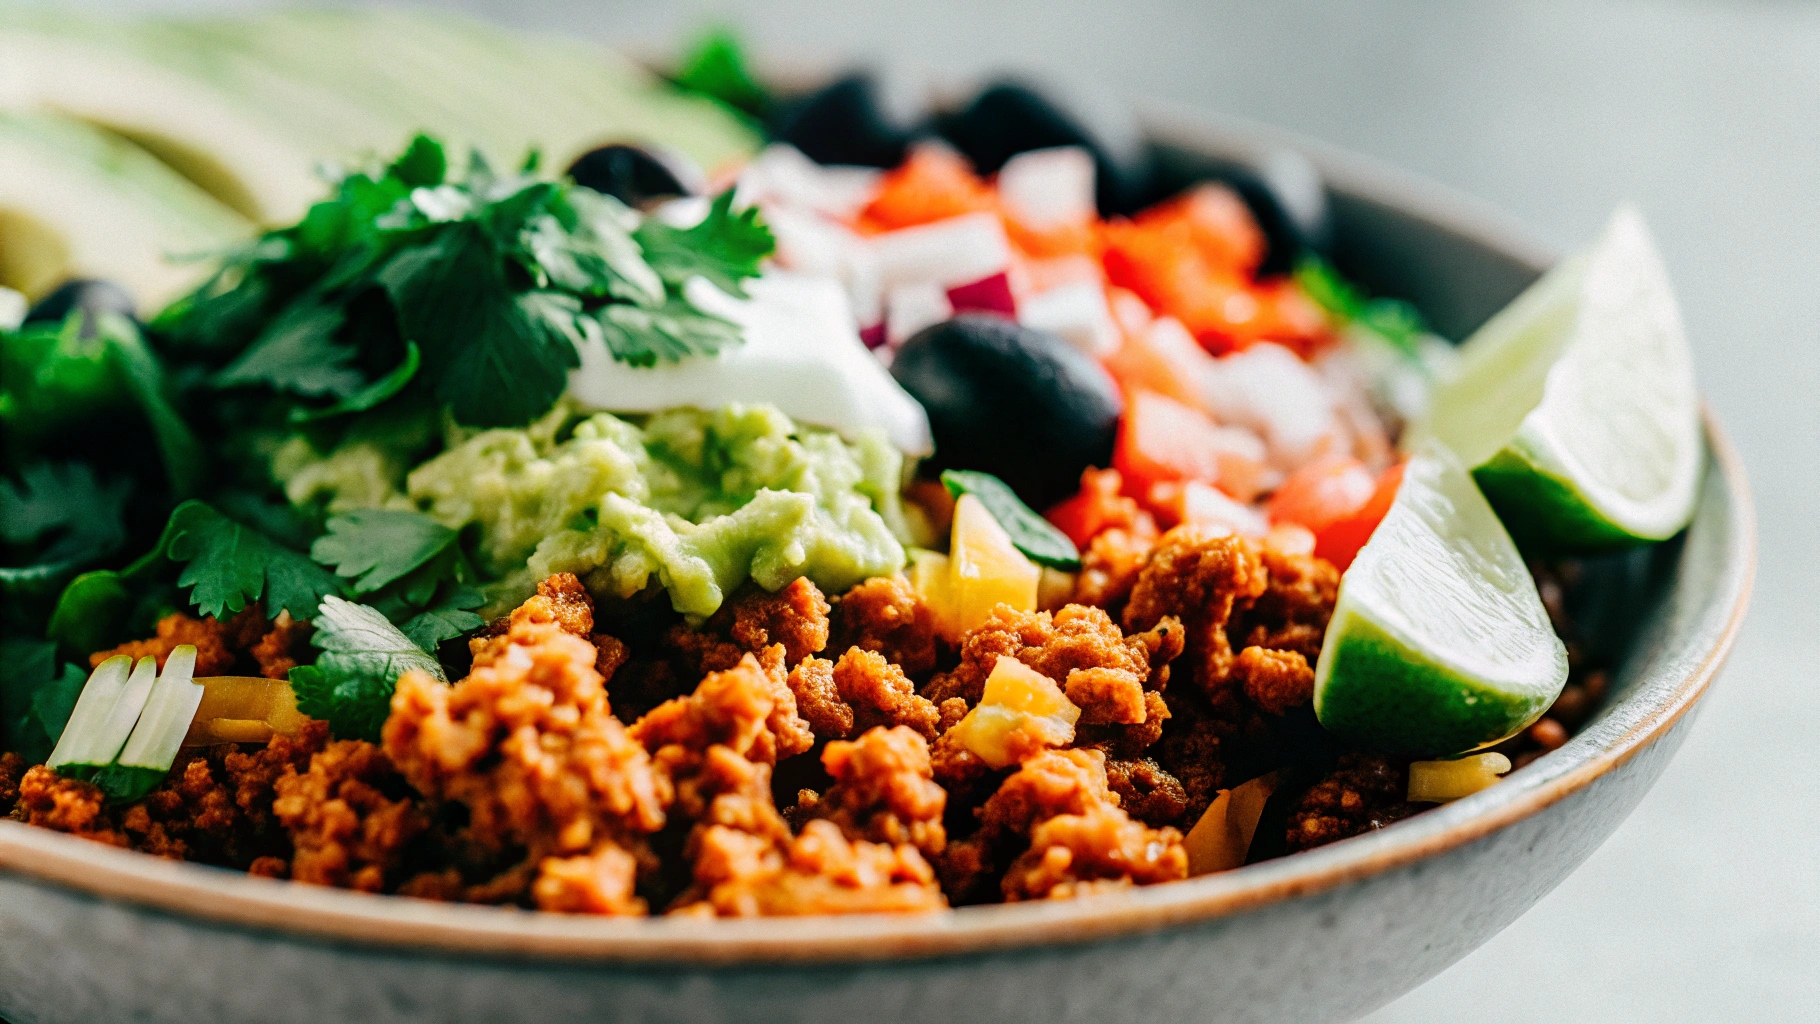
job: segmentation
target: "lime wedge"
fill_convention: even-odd
[[[1433,443],[1412,456],[1391,509],[1345,574],[1316,669],[1314,705],[1321,724],[1333,733],[1366,748],[1392,754],[1443,757],[1502,740],[1537,720],[1561,692],[1568,670],[1565,647],[1553,631],[1522,557],[1470,476],[1444,447]]]
[[[1591,248],[1558,265],[1464,342],[1456,369],[1436,388],[1426,420],[1408,432],[1412,449],[1431,436],[1453,448],[1524,550],[1593,551],[1669,538],[1691,519],[1703,454],[1691,355],[1667,274],[1639,212],[1623,205]]]

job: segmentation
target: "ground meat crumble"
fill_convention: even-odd
[[[472,634],[466,675],[450,685],[418,671],[399,678],[380,743],[330,738],[325,722],[263,745],[185,749],[166,781],[141,801],[115,806],[96,787],[0,752],[0,815],[107,844],[309,883],[433,899],[507,904],[573,914],[741,916],[920,911],[984,902],[1066,898],[1187,877],[1183,836],[1223,788],[1274,770],[1282,776],[1271,838],[1293,853],[1382,827],[1423,809],[1406,801],[1407,762],[1296,744],[1312,723],[1313,666],[1337,596],[1339,573],[1327,562],[1215,530],[1182,525],[1161,533],[1150,516],[1119,497],[1110,474],[1071,603],[1050,613],[1000,609],[953,648],[938,638],[932,615],[902,575],[871,578],[832,598],[803,578],[771,594],[747,585],[704,623],[625,613],[623,601],[604,616],[576,576],[556,574],[518,609]],[[1034,742],[996,769],[947,734],[977,705],[999,657],[1010,657],[1051,679],[1080,712],[1071,743]],[[180,643],[198,647],[197,674],[285,675],[308,650],[309,624],[248,609],[225,621],[175,614],[158,621],[155,636],[94,654],[165,657]],[[1559,745],[1601,699],[1606,677],[1574,652],[1575,674],[1551,714],[1506,747],[1518,761]]]

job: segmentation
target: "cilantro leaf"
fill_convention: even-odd
[[[178,586],[190,588],[190,602],[205,615],[224,618],[262,599],[269,615],[287,609],[294,618],[308,618],[325,598],[340,593],[341,586],[335,576],[305,555],[282,546],[257,531],[228,518],[203,501],[190,500],[173,511],[160,546],[170,560],[187,564],[178,579]]]
[[[354,579],[354,593],[370,593],[400,578],[439,555],[456,540],[456,532],[420,513],[394,510],[356,510],[328,519],[326,534],[314,541],[310,556],[319,563],[333,567],[339,576]]]
[[[10,638],[0,642],[0,750],[13,750],[34,763],[42,762],[49,755],[68,720],[88,674],[75,665],[58,665],[54,642],[32,639]]]
[[[682,89],[711,97],[749,115],[762,118],[771,107],[772,97],[753,75],[741,41],[732,30],[722,27],[710,31],[690,50],[673,77],[673,82]]]
[[[638,226],[638,215],[615,199],[584,189],[572,189],[561,202],[550,202],[549,208],[526,218],[517,238],[523,254],[521,261],[540,287],[555,287],[582,298],[612,298],[647,306],[661,304],[664,298],[664,282],[646,261],[631,232]]]
[[[746,297],[742,279],[758,275],[760,261],[775,250],[775,238],[759,218],[757,207],[732,212],[733,190],[729,189],[715,199],[706,217],[696,226],[680,230],[656,219],[647,219],[634,234],[649,264],[668,285],[679,290],[692,277],[701,276],[732,296]]]
[[[29,546],[33,561],[28,565],[0,567],[0,586],[53,580],[118,551],[126,539],[124,512],[130,485],[126,480],[100,481],[90,466],[80,463],[39,463],[23,469],[17,482],[0,478],[0,536],[8,545]]]
[[[408,395],[431,399],[466,426],[521,426],[547,411],[561,394],[582,344],[604,340],[614,357],[641,365],[715,353],[740,339],[739,327],[698,311],[680,298],[684,284],[698,276],[737,296],[775,243],[754,210],[733,211],[731,193],[718,198],[700,225],[676,229],[571,182],[538,179],[533,158],[517,173],[499,173],[476,151],[459,180],[450,180],[447,156],[435,140],[419,135],[393,163],[339,177],[334,196],[313,206],[302,220],[233,255],[206,286],[170,307],[155,323],[165,344],[206,365],[199,368],[219,386],[267,388],[293,400],[290,420],[299,423],[373,410]]]
[[[422,671],[447,682],[439,663],[374,609],[331,596],[324,598],[314,617],[313,643],[323,652],[313,665],[294,668],[289,675],[301,713],[328,721],[336,737],[379,740],[397,678],[409,670]]]
[[[419,134],[411,140],[404,152],[388,168],[388,175],[412,187],[432,187],[444,183],[447,171],[447,161],[445,151],[441,143],[424,134]]]
[[[484,624],[485,619],[472,610],[484,604],[484,596],[478,591],[468,587],[457,585],[440,601],[409,619],[400,625],[400,630],[422,649],[433,654],[442,642],[459,636]]]
[[[336,335],[347,321],[344,307],[314,298],[304,298],[284,309],[243,354],[215,377],[214,382],[219,387],[264,383],[280,391],[311,397],[328,395],[341,399],[359,390],[366,382],[362,373],[351,365],[357,353],[353,348],[338,341]]]
[[[405,337],[422,346],[425,366],[436,381],[435,396],[448,405],[458,422],[476,426],[509,426],[527,423],[550,408],[566,386],[568,369],[579,365],[579,356],[560,334],[540,327],[523,310],[504,277],[500,261],[486,232],[470,221],[445,228],[433,242],[398,255],[378,276],[394,302]]]
[[[649,366],[661,361],[674,361],[693,354],[710,355],[743,342],[739,327],[733,323],[697,310],[684,299],[674,298],[662,308],[653,310],[627,305],[606,306],[601,312],[599,324],[607,346],[616,359],[634,366]]]
[[[295,408],[289,417],[293,423],[304,423],[371,409],[397,394],[415,377],[421,365],[421,351],[414,342],[407,343],[405,355],[399,365],[383,376],[326,407],[311,409]]]
[[[1416,357],[1420,337],[1428,331],[1424,318],[1412,304],[1399,300],[1384,298],[1371,299],[1364,291],[1342,276],[1337,269],[1318,256],[1305,256],[1294,268],[1294,281],[1303,292],[1332,317],[1348,324],[1356,324],[1383,338],[1406,356]]]

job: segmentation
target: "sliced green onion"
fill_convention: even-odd
[[[135,666],[129,657],[117,656],[106,661],[92,673],[47,764],[62,773],[65,768],[94,770],[112,763],[129,736],[156,679],[156,664],[153,658],[142,658]]]
[[[155,685],[158,672],[156,659],[147,655],[136,662],[125,687],[94,735],[90,758],[83,763],[99,767],[114,763],[135,727]]]
[[[173,764],[204,694],[204,688],[193,681],[196,653],[195,647],[183,644],[172,651],[131,734],[117,760],[120,767],[167,772]]]
[[[113,799],[131,802],[150,792],[167,776],[202,698],[203,688],[193,681],[197,652],[193,645],[181,645],[171,652],[161,673],[153,657],[143,657],[135,664],[126,656],[111,657],[94,671],[79,697],[75,709],[47,765],[68,777],[91,780]]]

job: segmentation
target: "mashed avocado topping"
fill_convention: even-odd
[[[408,473],[405,488],[412,504],[449,528],[477,530],[476,557],[482,570],[499,578],[494,603],[513,604],[551,572],[575,572],[597,592],[631,596],[657,577],[680,612],[706,617],[746,578],[774,590],[803,575],[827,591],[840,591],[870,576],[894,572],[905,564],[905,526],[898,495],[903,459],[881,435],[864,434],[852,444],[829,432],[799,426],[773,406],[732,404],[713,411],[686,409],[655,414],[638,423],[602,412],[578,418],[563,408],[528,428],[482,431]]]

